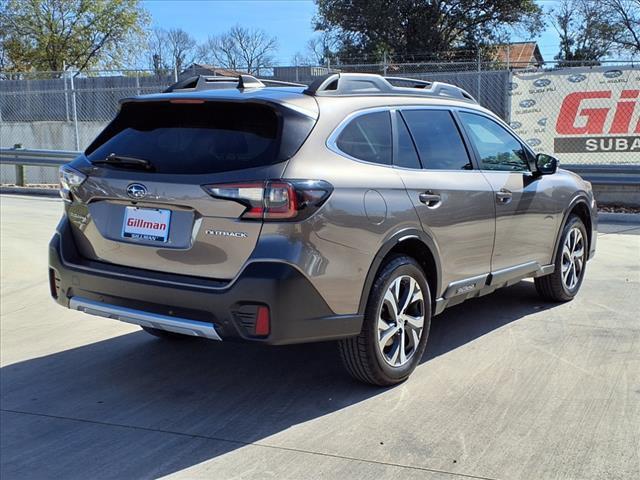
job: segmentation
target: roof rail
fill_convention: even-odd
[[[439,82],[430,82],[416,79],[399,77],[385,77],[375,74],[343,73],[334,73],[316,79],[303,93],[314,96],[347,96],[370,95],[392,95],[442,97],[451,98],[468,102],[477,103],[473,96],[461,88],[450,84]],[[396,84],[408,84],[405,86]]]
[[[179,91],[199,91],[217,89],[224,89],[235,88],[239,89],[258,88],[262,88],[266,86],[265,84],[272,84],[276,86],[290,86],[307,87],[303,84],[277,81],[273,80],[261,80],[251,75],[243,74],[236,77],[199,75],[187,78],[173,84],[164,90],[164,93]]]

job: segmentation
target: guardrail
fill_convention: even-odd
[[[24,166],[58,167],[71,161],[81,153],[77,151],[47,150],[38,150],[15,147],[0,149],[0,165],[16,165],[16,185],[24,186]],[[619,186],[623,185],[640,186],[640,165],[591,165],[561,164],[561,167],[579,174],[586,180],[597,186],[603,185]]]
[[[559,167],[572,171],[591,183],[595,186],[621,186],[625,185],[632,186],[640,186],[640,165],[591,165],[561,164]]]
[[[21,186],[25,186],[24,166],[36,166],[57,168],[64,164],[69,162],[79,155],[81,152],[73,151],[53,150],[31,149],[25,149],[18,147],[12,148],[4,148],[0,149],[0,165],[14,165],[16,174],[16,185]]]

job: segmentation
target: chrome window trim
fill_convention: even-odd
[[[329,136],[326,141],[326,145],[329,150],[341,156],[357,162],[372,165],[388,168],[393,167],[393,156],[391,164],[385,164],[364,160],[354,157],[343,151],[337,146],[337,142],[338,138],[342,132],[351,121],[361,116],[373,113],[388,112],[390,121],[391,123],[391,112],[395,111],[396,107],[384,106],[386,107],[371,107],[355,111],[346,116],[338,125]],[[392,149],[393,147],[393,136],[392,138]]]
[[[473,108],[466,108],[455,105],[420,105],[413,104],[409,105],[399,105],[379,107],[369,107],[354,111],[342,119],[333,130],[325,142],[326,146],[330,151],[355,162],[387,168],[410,171],[411,172],[463,172],[476,173],[483,170],[474,167],[470,170],[463,170],[424,168],[408,168],[393,164],[393,159],[391,164],[371,162],[354,157],[343,151],[338,147],[337,141],[341,133],[352,120],[368,113],[387,112],[391,115],[398,111],[407,110],[444,110],[450,112],[461,110],[481,114],[491,119],[491,117],[481,110],[477,110]],[[473,165],[473,160],[470,155],[471,164]],[[520,141],[520,137],[515,137]],[[465,138],[461,138],[463,142]]]
[[[518,141],[531,157],[535,159],[536,154],[530,146],[505,122],[496,115],[491,112],[488,114],[482,110],[460,107],[456,107],[455,110],[459,112],[475,114],[486,118],[493,121],[503,128]],[[479,161],[479,171],[497,172],[502,171],[509,172],[506,170],[489,170],[481,168],[482,162]],[[532,172],[531,168],[530,166],[528,172]],[[510,173],[517,173],[517,171],[513,171]]]

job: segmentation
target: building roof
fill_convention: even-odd
[[[508,64],[513,68],[524,68],[532,66],[538,66],[543,65],[544,61],[539,48],[536,42],[518,42],[513,43],[498,45],[494,56],[496,61]]]
[[[236,70],[217,67],[212,65],[204,64],[194,63],[181,72],[181,76],[189,74],[198,75],[205,75],[222,76],[237,77],[242,74],[246,74],[246,72],[241,72]]]

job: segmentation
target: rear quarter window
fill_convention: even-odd
[[[391,165],[392,161],[392,134],[390,114],[387,110],[360,115],[350,121],[341,131],[336,141],[336,145],[339,150],[354,158],[368,162],[386,165]]]

